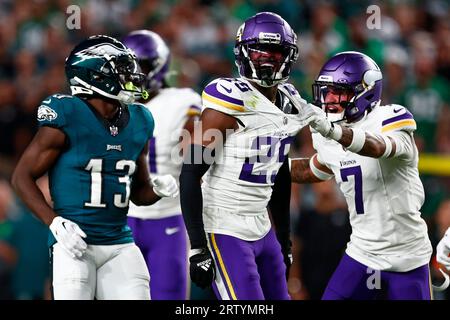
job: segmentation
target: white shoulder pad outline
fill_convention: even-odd
[[[235,114],[245,111],[244,101],[242,97],[242,93],[251,89],[246,83],[234,78],[219,78],[209,83],[202,92],[202,102],[204,108],[211,108],[219,110],[229,114]]]
[[[378,111],[381,112],[381,133],[385,133],[391,131],[397,131],[404,130],[402,131],[412,132],[416,130],[417,126],[412,113],[408,111],[405,107],[397,104],[390,104],[392,105],[380,106]]]

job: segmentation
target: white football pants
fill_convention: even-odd
[[[72,258],[68,254],[57,242],[53,247],[53,291],[55,300],[92,300],[95,298],[99,300],[150,300],[150,295],[149,282],[150,276],[144,259],[139,249],[134,243],[130,243],[114,245],[88,245],[87,250],[81,258]]]

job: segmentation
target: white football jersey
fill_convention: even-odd
[[[232,116],[238,120],[239,128],[227,137],[222,150],[216,150],[216,162],[212,164],[208,171],[203,178],[202,190],[203,194],[203,216],[205,231],[213,233],[226,234],[246,240],[256,240],[262,238],[269,231],[271,226],[267,208],[275,178],[290,148],[292,142],[296,134],[301,128],[298,114],[288,114],[280,110],[275,104],[270,101],[247,81],[241,78],[221,78],[213,81],[205,87],[202,96],[203,108],[211,108]],[[283,98],[283,108],[294,108],[291,103]],[[293,86],[288,84],[283,84],[284,87],[292,92],[296,92]]]
[[[418,151],[413,140],[413,132],[416,128],[416,124],[411,113],[405,108],[399,105],[376,106],[364,119],[352,124],[352,127],[378,135],[383,134],[393,138],[396,144],[396,152],[394,157],[384,159],[362,156],[346,150],[338,142],[323,137],[317,133],[313,133],[313,144],[318,154],[318,161],[331,169],[337,182],[347,201],[352,229],[351,239],[347,246],[346,253],[353,258],[373,269],[400,272],[405,272],[429,263],[432,251],[425,222],[421,217],[420,209],[424,200],[424,190],[418,172]]]
[[[178,179],[181,171],[182,159],[179,153],[179,138],[182,133],[182,130],[189,116],[200,115],[201,109],[201,96],[189,88],[163,88],[158,94],[145,104],[147,108],[151,111],[155,121],[155,125],[153,138],[149,142],[149,167],[151,176],[170,174]],[[129,216],[145,219],[158,219],[181,214],[180,200],[179,196],[175,198],[163,198],[151,206],[136,206],[130,201]]]

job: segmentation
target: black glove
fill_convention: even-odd
[[[189,262],[190,260],[190,275],[192,282],[202,289],[209,287],[212,283],[215,277],[215,264],[208,247],[198,249],[192,249],[190,255]]]

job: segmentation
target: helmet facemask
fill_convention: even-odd
[[[313,96],[314,104],[321,107],[326,114],[329,121],[336,123],[347,120],[347,114],[346,110],[354,107],[354,100],[357,94],[352,86],[347,84],[339,84],[321,81],[317,81],[312,85],[313,89]],[[328,94],[333,94],[332,98],[327,98]]]
[[[363,111],[362,105],[366,106],[374,94],[372,92],[373,86],[366,85],[364,81],[356,84],[345,84],[316,81],[313,85],[313,96],[314,104],[321,106],[326,113],[329,120],[333,122],[339,122],[343,121],[350,123],[357,121],[374,107],[376,103],[367,107],[365,107]],[[331,91],[338,98],[333,101],[326,102],[327,93]],[[343,108],[343,111],[339,110],[339,106]]]
[[[111,77],[120,84],[121,88],[117,95],[117,100],[127,104],[128,103],[132,103],[136,100],[147,97],[148,93],[144,89],[145,77],[135,59],[130,55],[121,55],[108,60],[103,69],[108,70],[109,66]]]
[[[98,71],[91,69],[84,69],[87,74],[84,78],[90,79],[89,83],[76,76],[71,79],[71,84],[72,94],[93,95],[98,95],[107,98],[120,101],[121,103],[128,104],[132,103],[139,99],[148,97],[148,93],[144,90],[145,76],[141,71],[133,56],[129,54],[125,54],[117,56],[112,56],[105,54],[106,62],[102,65]],[[79,72],[84,71],[81,68]]]
[[[284,82],[289,78],[291,66],[291,63],[295,61],[297,57],[297,48],[292,45],[283,45],[271,43],[254,43],[250,44],[241,44],[235,49],[239,50],[237,57],[237,64],[243,72],[242,76],[248,80],[254,82],[263,87],[271,87]]]

